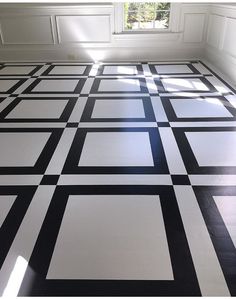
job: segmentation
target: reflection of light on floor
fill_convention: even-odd
[[[163,79],[163,83],[168,85],[167,88],[167,90],[172,91],[176,91],[180,90],[184,88],[189,89],[206,90],[206,91],[209,90],[206,85],[202,82],[196,81],[200,79],[193,79],[190,81],[185,79],[175,78],[171,78],[167,79]]]
[[[229,90],[226,86],[221,83],[217,78],[213,77],[211,77],[210,76],[209,81],[213,84],[216,89],[217,90],[222,93],[227,93]],[[210,79],[210,78],[211,78],[211,82]]]
[[[131,85],[135,85],[136,86],[140,89],[140,83],[143,83],[136,79],[126,79],[128,78],[124,79],[118,78],[117,81],[120,82],[121,82],[127,85],[127,86]]]
[[[194,81],[193,79],[192,84],[192,86],[198,90],[210,90],[200,81],[201,82],[197,81]]]
[[[222,106],[224,106],[222,102],[221,104],[221,101],[219,99],[215,98],[205,98],[204,100],[207,102],[217,105]]]
[[[180,78],[176,79],[171,78],[169,79],[164,79],[163,82],[167,84],[168,84],[168,90],[171,91],[177,91],[182,88],[191,88],[189,89],[193,88],[192,84],[188,81],[184,79],[178,79]]]
[[[220,106],[224,106],[224,104],[217,98],[196,98],[193,100],[204,102],[206,102]]]
[[[204,101],[209,103],[212,104],[224,107],[231,107],[231,104],[233,103],[229,103],[227,100],[223,100],[216,98],[205,98],[203,99],[201,98],[196,99],[199,101]]]
[[[217,84],[213,86],[220,92],[223,93],[227,93],[228,91],[224,86],[218,85]]]
[[[3,294],[3,297],[16,297],[20,288],[28,263],[23,257],[19,256],[18,257],[14,267],[12,271],[6,287]]]
[[[157,87],[155,83],[152,79],[148,78],[146,80],[146,85],[149,91],[150,92],[155,93],[159,92],[157,90]]]
[[[127,66],[118,66],[117,71],[119,74],[130,74],[132,75],[137,74],[137,70],[134,70],[134,68]]]
[[[92,68],[89,74],[89,76],[96,76],[100,65],[99,63],[94,63],[96,64],[93,64]]]
[[[199,96],[201,96],[201,95],[197,93],[185,92],[174,92],[176,93],[172,93],[171,96],[176,96],[184,98],[195,98]]]

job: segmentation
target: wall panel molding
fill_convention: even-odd
[[[222,47],[222,43],[225,27],[226,18],[223,16],[222,16],[215,14],[210,14],[208,26],[207,41],[207,43],[211,46],[216,48],[220,48]]]
[[[225,30],[224,30],[222,42],[222,50],[226,52],[230,55],[236,58],[236,39],[235,35],[236,31],[236,18],[226,18]]]
[[[56,24],[58,39],[59,44],[72,43],[102,43],[106,42],[107,43],[111,41],[111,24],[110,15],[97,15],[64,15],[56,16]]]
[[[185,15],[184,35],[183,38],[184,42],[190,42],[199,43],[203,42],[204,37],[204,33],[205,25],[206,14],[200,13],[188,13],[186,14]]]
[[[228,75],[235,85],[236,81],[236,40],[235,36],[236,28],[236,6],[230,5],[219,5],[215,4],[210,6],[209,17],[208,31],[206,44],[205,51],[205,58],[214,65],[222,72]]]
[[[40,44],[46,44],[50,45],[55,43],[52,26],[52,16],[38,15],[17,16],[11,15],[0,16],[1,34],[2,44],[5,45]]]

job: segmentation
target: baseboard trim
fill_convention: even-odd
[[[0,49],[1,62],[10,62],[19,61],[30,62],[34,61],[41,62],[48,62],[46,61],[55,62],[59,61],[82,62],[94,62],[98,61],[111,62],[120,62],[124,61],[128,62],[137,61],[169,61],[180,60],[184,61],[189,60],[197,60],[202,57],[203,50],[203,46],[189,46],[189,45],[173,48],[172,44],[168,47],[159,47],[153,48],[145,47],[147,48],[123,47],[93,48],[73,48],[75,47],[59,49],[18,49]]]

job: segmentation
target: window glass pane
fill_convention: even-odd
[[[158,2],[157,5],[157,10],[170,10],[170,2]]]
[[[144,22],[140,23],[140,29],[154,29],[155,28],[154,25],[154,21],[150,21],[152,22]]]
[[[165,3],[159,2],[128,2],[124,4],[124,28],[127,30],[151,29],[164,29],[168,28],[169,24],[170,10],[170,3],[166,2]]]
[[[131,3],[129,2],[124,4],[124,13],[125,13],[124,17],[125,25],[125,29],[139,29],[137,25],[139,21],[139,12],[138,14],[139,7],[139,3]],[[135,27],[136,25],[136,28]]]
[[[168,11],[156,11],[155,26],[155,28],[164,29],[169,27],[170,12]]]

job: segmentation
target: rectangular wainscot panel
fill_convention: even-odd
[[[53,44],[54,42],[52,31],[51,20],[51,16],[42,16],[34,15],[26,16],[21,15],[21,16],[12,15],[10,16],[1,16],[0,19],[1,33],[2,43],[5,44]]]
[[[189,14],[185,14],[185,18],[184,37],[184,42],[188,42],[201,43],[203,40],[204,27],[205,19],[205,14],[197,13],[198,14],[193,14],[187,13]]]
[[[236,57],[236,41],[235,37],[236,27],[236,19],[231,18],[227,18],[226,28],[225,33],[223,46],[223,50],[230,54],[231,55],[235,57]]]
[[[225,19],[225,17],[217,15],[211,14],[213,15],[210,15],[208,28],[207,43],[211,46],[219,49],[220,47],[221,42],[224,29]]]
[[[111,33],[110,26],[110,15],[78,15],[76,16],[56,16],[59,43],[70,43],[97,42],[110,42]]]

